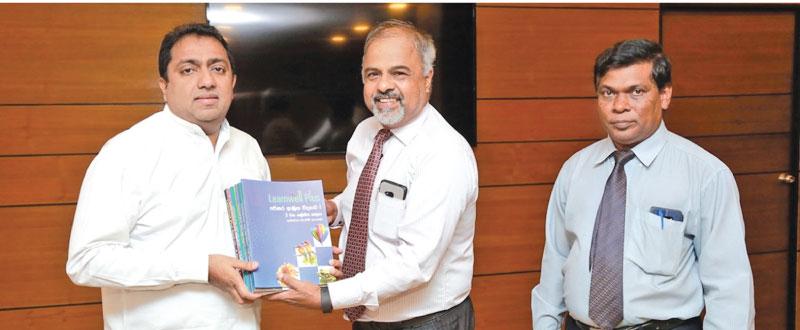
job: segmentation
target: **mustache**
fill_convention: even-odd
[[[385,92],[378,92],[374,93],[372,99],[376,102],[384,98],[393,98],[399,100],[397,101],[402,101],[403,99],[399,92],[392,90],[391,91]]]

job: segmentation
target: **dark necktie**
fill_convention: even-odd
[[[372,150],[364,167],[359,178],[352,208],[352,215],[348,230],[344,260],[342,268],[345,278],[350,278],[356,274],[364,271],[365,255],[367,244],[368,223],[369,211],[373,185],[382,154],[382,148],[384,143],[391,135],[390,130],[384,128],[379,131],[375,138]],[[365,311],[364,305],[344,309],[345,313],[351,321],[357,320]]]
[[[603,329],[612,329],[623,320],[623,294],[622,290],[624,241],[626,198],[626,189],[627,183],[624,165],[634,157],[634,153],[628,150],[614,152],[615,165],[606,183],[602,199],[596,217],[591,246],[591,282],[589,302],[589,317]]]

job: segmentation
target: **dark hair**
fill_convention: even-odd
[[[174,46],[179,40],[188,35],[206,36],[214,38],[221,43],[225,50],[231,66],[231,71],[235,76],[236,72],[236,68],[232,54],[225,39],[215,27],[204,23],[191,23],[178,26],[164,36],[159,51],[159,76],[165,80],[168,80],[167,73],[167,67],[172,58],[171,51]]]
[[[658,43],[644,39],[622,40],[612,47],[605,50],[597,56],[594,67],[594,81],[595,89],[597,89],[600,79],[610,70],[625,67],[647,61],[652,62],[652,69],[651,76],[655,82],[659,90],[671,84],[671,64],[669,60]]]

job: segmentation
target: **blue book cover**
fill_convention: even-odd
[[[238,184],[226,190],[232,231],[238,256],[243,260],[254,260],[259,262],[259,267],[256,271],[243,273],[245,283],[252,292],[282,291],[285,285],[276,279],[279,272],[301,280],[323,285],[336,279],[329,273],[332,268],[329,264],[332,254],[332,246],[325,208],[325,201],[321,181],[271,181],[243,180]]]

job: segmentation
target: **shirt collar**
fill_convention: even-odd
[[[649,137],[632,148],[632,150],[637,158],[644,166],[649,167],[652,163],[667,141],[668,130],[667,130],[663,121],[662,120],[657,130]],[[616,148],[610,138],[608,137],[599,142],[600,144],[594,157],[594,162],[598,165],[602,163],[612,155]]]
[[[428,102],[421,111],[419,115],[404,126],[392,129],[391,130],[394,136],[404,145],[408,145],[419,132],[421,132],[424,123],[430,112],[435,110]]]

